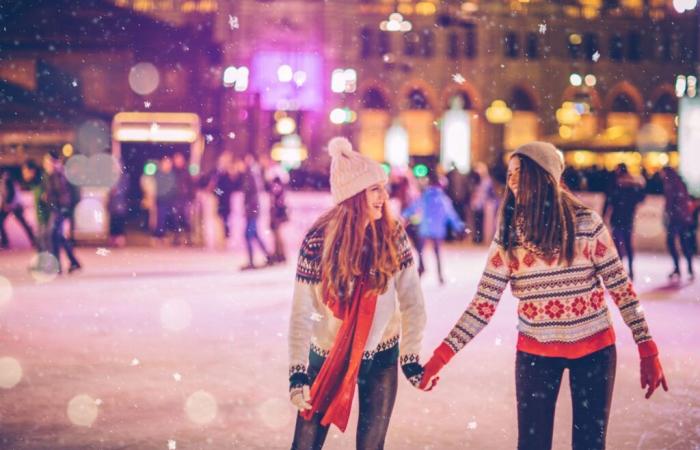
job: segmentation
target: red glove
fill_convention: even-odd
[[[442,368],[446,365],[455,354],[455,352],[444,342],[437,347],[429,361],[423,366],[424,372],[419,387],[421,390],[429,391],[436,385],[439,379],[437,375]]]
[[[668,392],[668,385],[664,375],[663,370],[658,357],[658,350],[653,340],[641,343],[638,347],[641,359],[640,362],[640,379],[642,389],[647,389],[645,396],[646,400],[650,398],[655,390],[661,385]]]

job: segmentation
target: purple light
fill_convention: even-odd
[[[307,52],[286,52],[260,51],[253,56],[251,67],[251,87],[253,91],[260,93],[261,107],[267,110],[287,109],[294,110],[319,110],[322,106],[322,63],[321,58],[318,54]],[[302,83],[293,80],[281,81],[278,75],[279,67],[288,65],[294,74],[302,72],[306,75]]]

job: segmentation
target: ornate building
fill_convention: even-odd
[[[677,112],[676,82],[679,77],[696,84],[698,20],[696,11],[678,12],[665,0],[494,1],[272,0],[219,3],[216,34],[224,49],[223,65],[229,67],[229,82],[224,97],[223,128],[235,129],[239,138],[226,144],[229,149],[262,153],[282,147],[281,158],[303,157],[306,149],[312,157],[308,164],[323,160],[323,145],[334,134],[349,134],[361,151],[381,160],[387,159],[387,145],[406,146],[413,160],[438,160],[440,153],[445,114],[451,107],[465,110],[463,140],[442,148],[443,155],[468,152],[468,159],[494,163],[502,153],[535,138],[551,140],[567,152],[567,161],[578,166],[603,165],[610,167],[622,161],[652,169],[666,162],[675,163]]]

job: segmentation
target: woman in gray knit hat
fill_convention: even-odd
[[[564,165],[562,154],[552,145],[544,142],[533,142],[518,148],[511,158],[508,170],[506,191],[500,215],[499,229],[490,248],[486,266],[474,297],[459,320],[425,366],[421,388],[430,389],[442,367],[486,326],[494,314],[504,289],[510,282],[512,294],[518,299],[518,339],[515,365],[519,450],[546,450],[551,448],[555,406],[564,370],[568,369],[573,409],[573,449],[604,449],[616,368],[615,334],[604,297],[603,285],[607,288],[637,344],[640,357],[641,384],[648,399],[657,387],[668,388],[658,356],[658,350],[652,338],[641,306],[607,229],[599,215],[579,202],[559,185]]]

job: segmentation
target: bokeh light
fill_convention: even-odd
[[[1,307],[8,303],[12,298],[13,292],[13,288],[10,280],[0,275],[0,307]]]
[[[116,160],[112,155],[104,153],[91,156],[88,161],[88,172],[90,176],[89,185],[107,188],[111,188],[118,182],[120,174],[119,166]]]
[[[183,300],[172,300],[161,305],[160,312],[160,321],[163,328],[170,331],[180,331],[190,326],[192,315],[190,304]]]
[[[429,171],[427,166],[423,164],[417,164],[413,169],[413,173],[415,177],[420,178],[427,176]]]
[[[216,400],[211,394],[203,390],[199,390],[190,395],[186,400],[185,411],[188,418],[193,422],[200,425],[204,425],[210,423],[215,419],[218,412],[218,408]]]
[[[9,389],[17,385],[21,380],[23,373],[20,363],[16,359],[9,357],[2,357],[0,360],[0,388]]]
[[[40,283],[44,283],[52,281],[58,275],[59,267],[59,262],[50,252],[40,252],[32,257],[31,262],[30,260],[31,275],[34,280]]]
[[[285,399],[275,398],[271,398],[261,403],[257,408],[257,412],[259,417],[266,426],[272,429],[279,429],[285,427],[293,416],[289,414],[289,402]]]
[[[88,157],[81,154],[77,154],[68,159],[65,164],[65,173],[66,177],[70,183],[76,186],[84,186],[88,185],[90,175],[88,171]]]
[[[142,62],[137,64],[130,69],[128,79],[131,89],[136,93],[140,95],[148,95],[155,91],[158,87],[160,80],[159,72],[153,64],[145,62]]]
[[[106,220],[106,214],[105,207],[102,202],[95,198],[83,198],[76,206],[74,214],[76,225],[84,232],[91,232],[98,233],[102,231]]]
[[[150,161],[144,165],[144,173],[145,175],[150,176],[155,175],[155,174],[157,170],[157,166],[155,162]]]
[[[77,129],[76,144],[78,152],[88,156],[95,154],[102,153],[111,147],[110,128],[106,122],[100,120],[92,119],[82,123]]]
[[[86,427],[91,427],[98,415],[98,402],[90,396],[86,394],[81,394],[72,398],[69,402],[67,408],[67,414],[69,419],[74,425]]]

